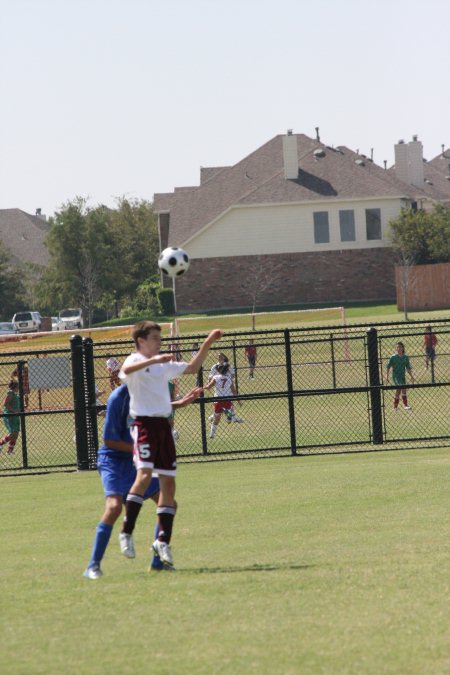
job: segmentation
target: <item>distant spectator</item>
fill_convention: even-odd
[[[426,369],[428,369],[430,363],[434,363],[436,356],[435,348],[437,344],[438,340],[436,335],[432,331],[431,325],[426,326],[426,331],[424,335],[424,349],[426,358],[425,363]]]
[[[119,378],[120,365],[116,358],[110,355],[108,355],[106,363],[106,367],[108,371],[111,390],[113,390],[121,385],[121,382]]]
[[[252,379],[254,378],[254,371],[256,366],[257,350],[256,346],[254,345],[254,341],[251,337],[248,344],[244,348],[245,355],[248,361],[249,367],[249,378]]]
[[[3,410],[4,416],[3,420],[8,433],[0,441],[0,451],[5,443],[8,443],[7,454],[12,454],[20,431],[20,416],[17,414],[20,410],[20,399],[18,393],[19,385],[17,381],[12,379],[9,383],[8,388],[8,392],[4,401]]]

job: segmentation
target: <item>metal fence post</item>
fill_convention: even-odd
[[[96,468],[98,445],[98,433],[95,380],[93,350],[93,340],[89,337],[82,338],[82,351],[84,364],[85,384],[85,397],[87,398],[86,413],[86,419],[87,443],[89,466],[90,470]]]
[[[369,374],[370,395],[371,407],[372,431],[374,444],[383,444],[383,433],[382,412],[381,401],[380,376],[378,346],[378,336],[377,331],[373,326],[367,330],[367,351]]]
[[[74,407],[76,450],[77,454],[77,466],[79,470],[85,470],[89,469],[89,458],[87,436],[86,402],[85,393],[82,343],[82,339],[80,335],[73,335],[70,339],[72,371]]]
[[[285,352],[286,358],[286,364],[287,386],[289,418],[291,449],[291,455],[296,455],[296,435],[295,414],[293,390],[292,363],[291,350],[290,333],[289,329],[284,329]]]
[[[332,380],[333,388],[336,389],[336,366],[335,359],[334,342],[334,338],[333,334],[330,334],[330,342],[331,358],[332,376]]]
[[[17,373],[18,375],[19,389],[20,409],[21,413],[20,418],[21,432],[22,452],[23,468],[28,468],[27,438],[26,435],[26,417],[24,414],[24,402],[25,398],[24,385],[24,369],[25,361],[21,360],[18,363]]]

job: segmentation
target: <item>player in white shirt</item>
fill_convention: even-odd
[[[222,413],[225,414],[227,422],[243,422],[243,420],[236,415],[233,404],[231,400],[237,393],[234,381],[234,373],[230,367],[229,362],[226,356],[221,354],[223,358],[223,362],[218,364],[215,368],[215,372],[210,378],[204,389],[207,390],[215,386],[215,397],[222,399],[214,403],[214,414],[208,418],[212,422],[210,432],[210,439],[214,438],[217,427],[220,422]]]
[[[230,366],[228,357],[224,353],[220,352],[218,356],[218,362],[212,366],[211,370],[210,368],[209,379],[210,379],[219,372],[219,366],[223,366],[227,364],[228,366],[228,370],[234,379],[235,373],[234,369]]]
[[[154,551],[161,559],[166,569],[174,569],[170,545],[171,536],[176,507],[175,496],[176,452],[169,421],[172,410],[168,382],[184,374],[196,374],[204,361],[211,345],[223,335],[218,329],[212,331],[201,346],[197,354],[187,363],[172,360],[172,354],[159,354],[161,346],[161,327],[152,321],[142,321],[135,325],[132,334],[136,347],[136,352],[127,357],[120,371],[120,377],[128,386],[130,396],[131,434],[133,441],[133,457],[137,472],[136,479],[127,497],[125,507],[126,513],[119,539],[122,553],[127,557],[134,558],[135,554],[132,534],[143,501],[143,497],[152,477],[153,470],[159,475],[160,485],[160,496],[157,509],[159,528],[158,538],[153,544]]]

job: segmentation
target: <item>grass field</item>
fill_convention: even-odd
[[[206,674],[210,673],[404,675],[450,673],[449,583],[448,476],[450,465],[449,451],[436,449],[362,455],[290,458],[182,466],[179,473],[177,497],[180,505],[172,544],[178,572],[147,574],[148,552],[155,518],[152,507],[145,505],[136,532],[137,558],[133,562],[119,556],[116,527],[103,564],[104,578],[90,582],[81,576],[89,556],[93,533],[104,503],[96,473],[2,479],[0,500],[3,524],[0,569],[2,582],[0,671],[6,675],[64,674]]]

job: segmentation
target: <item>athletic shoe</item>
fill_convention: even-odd
[[[151,563],[149,567],[149,572],[158,571],[164,570],[164,566],[162,562],[159,558],[154,558]]]
[[[163,565],[164,569],[174,569],[173,560],[170,545],[163,541],[156,539],[152,546],[154,553],[159,556]]]
[[[87,568],[84,573],[83,575],[85,578],[92,579],[92,580],[97,579],[103,576],[103,572],[101,570],[99,565],[94,565],[92,566]]]
[[[130,558],[135,558],[135,552],[133,539],[132,535],[121,532],[119,535],[119,541],[121,553],[126,557],[132,559]]]
[[[407,405],[405,407],[404,405],[404,410],[408,410],[407,411],[411,410],[411,406]]]

